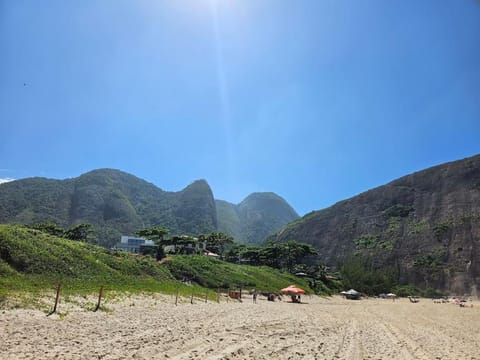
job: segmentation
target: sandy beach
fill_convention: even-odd
[[[480,304],[473,301],[473,307],[462,307],[452,304],[434,304],[432,300],[423,299],[417,304],[410,303],[408,299],[387,300],[369,299],[358,301],[345,300],[339,297],[324,298],[304,296],[302,305],[283,302],[269,302],[261,296],[254,305],[250,297],[241,303],[234,301],[210,302],[206,304],[198,298],[192,306],[186,298],[178,306],[174,306],[174,299],[167,296],[134,296],[110,300],[105,303],[105,311],[93,312],[78,304],[59,303],[59,315],[46,316],[45,312],[36,310],[12,309],[0,311],[0,359],[262,359],[480,359]]]

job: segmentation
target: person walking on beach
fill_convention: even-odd
[[[256,290],[254,290],[253,295],[253,302],[255,305],[257,297],[257,293]]]

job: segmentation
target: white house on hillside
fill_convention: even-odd
[[[121,236],[120,242],[116,244],[112,247],[112,250],[117,250],[130,252],[135,253],[140,253],[140,247],[156,247],[155,243],[151,240],[149,240],[142,238],[130,236]]]

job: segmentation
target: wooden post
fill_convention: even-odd
[[[208,289],[206,289],[205,298],[205,303],[207,303],[208,299]]]
[[[59,300],[61,285],[61,283],[58,283],[57,287],[56,296],[54,307],[52,311],[48,314],[46,315],[49,316],[53,314],[56,313],[57,309],[57,305]]]
[[[103,287],[102,285],[99,291],[99,295],[97,305],[95,309],[94,308],[94,312],[98,311],[98,310],[100,306],[103,293]]]
[[[191,304],[193,304],[194,290],[195,289],[192,289],[191,298]]]
[[[179,292],[179,287],[177,284],[177,289],[176,293],[175,304],[177,307]]]

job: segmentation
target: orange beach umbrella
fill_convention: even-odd
[[[280,292],[285,293],[290,295],[294,295],[305,294],[305,291],[295,285],[291,285],[287,287],[280,290]]]

